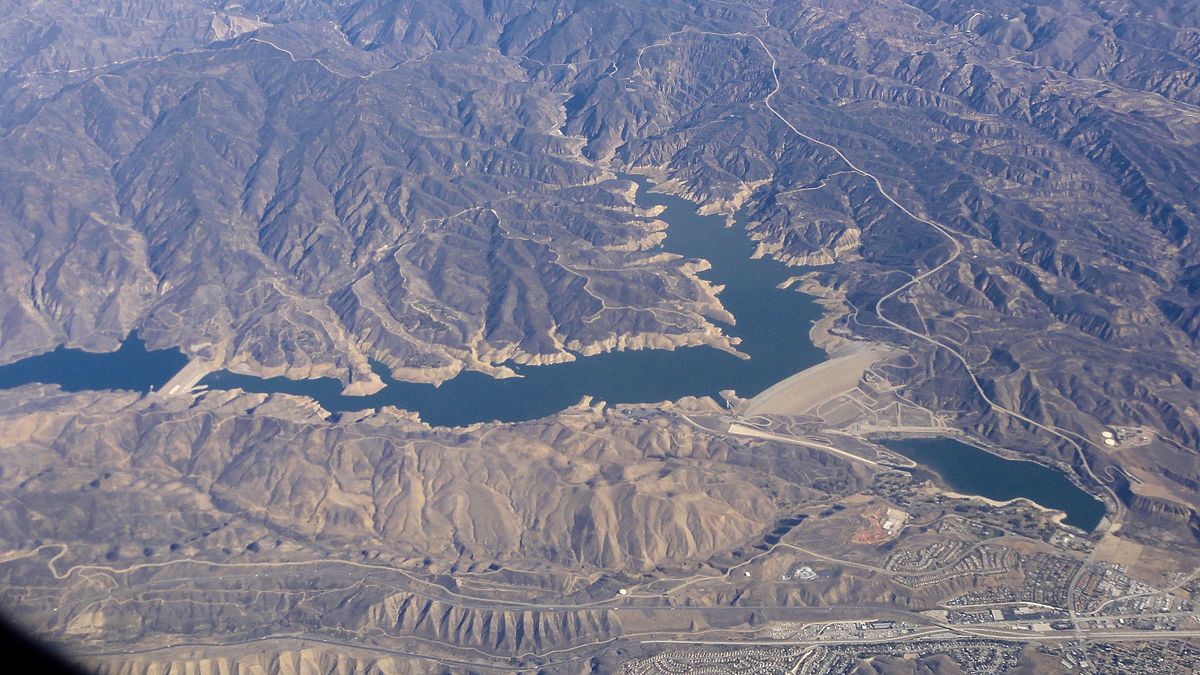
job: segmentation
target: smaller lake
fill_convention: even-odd
[[[59,347],[52,351],[0,367],[0,390],[34,383],[54,384],[69,392],[93,390],[128,390],[146,393],[163,385],[188,362],[187,356],[175,349],[161,350],[147,350],[144,342],[135,332],[123,341],[117,352],[97,353]]]
[[[956,492],[1002,501],[1023,497],[1044,507],[1063,511],[1066,515],[1064,522],[1089,532],[1095,529],[1106,512],[1104,504],[1069,480],[1061,471],[1031,461],[1009,460],[956,440],[946,438],[883,440],[882,445],[907,457],[938,474],[950,489]]]

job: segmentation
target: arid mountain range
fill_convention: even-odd
[[[701,261],[662,250],[666,222],[633,202],[632,173],[712,214],[742,214],[758,254],[795,267],[790,287],[816,296],[825,312],[810,339],[835,355],[867,342],[887,348],[858,385],[855,403],[876,416],[893,406],[897,434],[917,415],[1006,453],[1058,467],[1109,508],[1091,541],[1061,603],[1076,622],[1089,566],[1120,544],[1180,563],[1169,571],[1126,564],[1123,571],[1184,603],[1200,533],[1200,6],[1192,0],[824,0],[785,2],[722,0],[249,0],[41,1],[0,4],[0,365],[65,346],[109,352],[134,330],[154,348],[176,348],[212,370],[294,378],[337,377],[352,395],[379,389],[374,362],[400,380],[441,383],[466,370],[496,375],[615,350],[708,347],[737,352],[736,324]],[[113,673],[149,673],[168,666],[276,672],[550,667],[565,672],[657,667],[651,638],[749,633],[776,621],[859,619],[868,610],[901,622],[991,586],[963,574],[907,583],[892,564],[893,551],[945,532],[986,570],[994,535],[1006,542],[995,564],[1008,581],[1036,577],[1058,526],[1041,510],[1009,504],[996,521],[976,501],[958,505],[986,527],[941,530],[959,498],[925,492],[926,473],[901,473],[853,420],[803,405],[754,437],[726,431],[742,400],[693,399],[615,408],[591,400],[543,420],[442,429],[398,409],[332,415],[304,397],[208,391],[168,397],[28,386],[0,393],[0,602],[33,631]],[[878,520],[885,501],[927,527],[871,549],[813,548]],[[804,560],[847,563],[808,591],[758,584],[782,544]],[[1108,445],[1102,429],[1130,430],[1138,442]],[[1028,647],[1022,668],[1058,661]],[[881,656],[881,672],[911,672]]]

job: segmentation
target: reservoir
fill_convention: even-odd
[[[742,339],[739,349],[752,357],[748,360],[708,347],[612,352],[581,358],[569,363],[535,366],[509,365],[522,377],[499,379],[468,370],[439,386],[393,380],[377,363],[375,369],[387,387],[370,396],[342,396],[342,383],[332,378],[304,380],[253,377],[222,371],[208,375],[201,383],[215,389],[239,388],[250,392],[295,394],[312,397],[326,410],[342,411],[394,406],[416,412],[431,425],[457,426],[484,421],[521,421],[549,415],[579,402],[585,394],[610,403],[644,403],[678,399],[690,395],[717,397],[719,391],[732,388],[742,397],[751,397],[787,376],[823,361],[826,355],[809,341],[810,327],[822,312],[810,296],[776,287],[796,272],[776,260],[751,260],[754,245],[746,234],[744,215],[739,212],[734,227],[726,227],[722,216],[700,216],[692,203],[675,196],[651,192],[648,179],[627,175],[639,185],[635,203],[642,208],[665,206],[659,218],[669,223],[663,249],[686,257],[707,259],[713,266],[700,276],[725,287],[718,297],[736,319],[736,326],[723,326],[725,331]]]
[[[823,361],[826,355],[809,341],[809,329],[822,312],[810,296],[776,287],[794,272],[776,260],[751,260],[754,246],[746,234],[744,214],[738,213],[734,228],[725,227],[722,216],[699,216],[692,204],[678,197],[651,192],[648,180],[634,177],[640,187],[636,197],[639,207],[665,206],[660,218],[669,223],[664,249],[691,258],[707,259],[713,266],[701,276],[725,287],[718,297],[736,319],[736,326],[724,326],[726,331],[743,339],[738,348],[752,357],[746,360],[709,347],[613,352],[578,359],[569,363],[531,367],[512,366],[522,377],[498,379],[476,372],[464,372],[439,387],[393,380],[379,364],[373,364],[387,387],[370,396],[342,396],[342,383],[332,378],[301,380],[253,377],[222,371],[209,374],[200,383],[215,389],[238,389],[262,393],[285,393],[310,397],[331,413],[391,406],[418,412],[423,420],[436,426],[458,426],[487,421],[521,421],[549,415],[575,404],[586,394],[611,403],[651,403],[691,396],[717,396],[722,389],[734,389],[741,397],[751,397],[786,377]],[[889,447],[936,472],[955,491],[1001,501],[1023,496],[1045,507],[1065,511],[1067,524],[1091,531],[1105,514],[1105,506],[1053,468],[1026,461],[1011,461],[951,439],[911,439],[884,443]],[[36,382],[57,384],[67,391],[125,389],[146,392],[167,382],[188,360],[178,350],[148,351],[135,332],[114,353],[100,354],[62,348],[0,368],[0,389]]]
[[[1023,497],[1045,507],[1066,512],[1065,523],[1087,531],[1093,531],[1105,514],[1104,504],[1073,483],[1060,471],[1034,462],[1007,459],[953,439],[945,438],[882,441],[883,445],[911,459],[938,474],[949,488],[956,492],[1002,501]]]
[[[94,353],[60,346],[52,351],[0,367],[0,390],[37,382],[58,385],[65,391],[105,390],[110,389],[139,391],[145,393],[164,384],[188,362],[187,357],[176,349],[148,351],[135,331],[125,339],[117,351],[105,353]]]

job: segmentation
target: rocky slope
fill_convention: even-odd
[[[159,44],[162,54],[141,53],[134,38],[110,63],[97,63],[62,32],[20,35],[30,45],[11,56],[0,108],[6,191],[1,195],[6,329],[0,337],[0,358],[10,360],[63,343],[105,350],[136,326],[152,345],[175,345],[192,354],[210,348],[223,366],[257,374],[299,377],[332,374],[348,382],[371,380],[367,358],[383,361],[405,380],[440,381],[467,367],[504,375],[503,362],[550,363],[628,343],[729,345],[707,322],[720,308],[689,261],[655,251],[662,224],[636,214],[613,175],[578,156],[582,139],[562,135],[566,94],[531,78],[521,57],[501,53],[503,17],[483,16],[477,31],[449,44],[432,44],[459,18],[450,6],[414,16],[432,36],[366,36],[398,21],[361,5],[285,10],[285,23],[269,12],[214,35],[196,28],[194,49]],[[180,13],[164,31],[187,34],[189,10],[146,3],[111,21],[147,18],[147,42],[162,15]],[[36,64],[61,66],[54,71],[32,71]]]
[[[219,632],[223,644],[300,633],[393,647],[396,640],[415,640],[493,656],[514,656],[613,638],[622,632],[610,603],[621,586],[666,574],[687,576],[721,553],[754,543],[797,507],[861,489],[870,473],[863,467],[820,452],[765,442],[752,448],[705,433],[668,411],[649,417],[584,405],[543,421],[452,430],[432,429],[393,409],[332,422],[302,399],[213,392],[194,401],[139,399],[134,395],[64,394],[28,387],[6,393],[0,432],[7,444],[0,493],[15,496],[0,523],[3,551],[16,552],[0,562],[6,585],[5,611],[19,607],[23,625],[90,652],[203,640]],[[709,414],[719,410],[713,402],[691,401],[688,409]],[[117,586],[96,588],[97,573]]]

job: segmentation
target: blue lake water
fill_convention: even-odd
[[[376,366],[387,387],[370,396],[342,396],[342,384],[335,379],[295,380],[246,376],[223,371],[208,375],[201,383],[217,389],[239,388],[260,393],[282,392],[313,397],[327,410],[340,411],[393,406],[416,411],[430,424],[456,426],[482,421],[515,421],[539,418],[575,404],[586,394],[611,403],[661,402],[689,395],[716,395],[723,389],[735,389],[742,397],[755,395],[783,378],[822,361],[826,355],[809,341],[809,330],[821,311],[810,296],[776,287],[796,271],[774,260],[751,260],[754,246],[747,236],[740,213],[734,227],[725,227],[723,217],[698,215],[693,204],[675,196],[651,192],[647,180],[629,176],[640,184],[636,200],[640,207],[665,206],[660,218],[669,223],[663,249],[691,258],[706,258],[713,266],[700,276],[725,287],[719,298],[736,319],[736,325],[723,328],[742,339],[739,349],[752,357],[747,360],[710,347],[613,352],[582,358],[569,363],[537,366],[511,366],[523,377],[498,379],[476,372],[465,372],[439,386],[396,381]]]
[[[161,386],[187,363],[187,357],[176,349],[162,350],[147,350],[144,343],[135,332],[125,339],[117,352],[95,353],[59,346],[56,350],[0,367],[0,390],[37,382],[58,385],[65,391],[103,390],[108,389],[140,391],[144,393]]]
[[[1094,530],[1105,513],[1104,504],[1072,482],[1061,471],[1033,462],[1007,459],[953,439],[946,438],[886,440],[882,444],[937,473],[951,490],[965,494],[976,495],[999,501],[1023,497],[1045,507],[1066,512],[1065,523],[1087,531]]]
[[[826,355],[810,343],[809,330],[821,311],[810,296],[776,287],[795,272],[773,260],[751,260],[754,244],[747,238],[741,213],[734,227],[728,229],[720,216],[700,216],[691,203],[677,197],[650,192],[647,180],[634,178],[640,184],[636,200],[640,207],[665,206],[661,218],[669,223],[664,249],[687,257],[708,259],[713,266],[701,276],[725,287],[719,297],[738,323],[723,328],[742,339],[739,348],[752,357],[748,361],[709,347],[616,352],[581,358],[569,363],[531,367],[512,366],[523,377],[498,380],[478,372],[465,372],[438,387],[393,380],[379,364],[374,365],[387,387],[371,396],[342,396],[342,382],[329,378],[298,380],[246,376],[223,371],[210,374],[201,383],[215,389],[239,388],[251,392],[292,394],[311,397],[332,412],[394,406],[418,412],[430,425],[455,426],[491,420],[512,421],[534,419],[562,410],[588,395],[613,403],[657,402],[692,395],[716,396],[720,390],[734,389],[743,397],[752,396],[790,375],[822,361]],[[1066,511],[1066,523],[1091,531],[1105,514],[1104,505],[1052,468],[1030,462],[1010,461],[948,438],[887,441],[888,446],[938,473],[952,490],[999,500],[1025,497],[1041,505]],[[54,383],[69,391],[123,389],[145,392],[161,386],[185,364],[186,358],[177,350],[149,351],[135,333],[116,352],[100,354],[62,348],[0,368],[0,389],[36,382]]]

